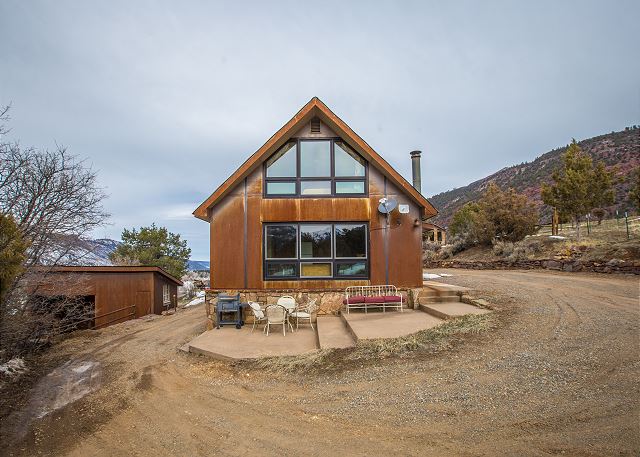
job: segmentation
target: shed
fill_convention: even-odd
[[[94,308],[93,327],[99,328],[150,314],[160,314],[164,310],[177,307],[177,286],[182,285],[181,281],[175,278],[161,268],[152,266],[56,266],[47,272],[37,286],[37,294],[49,297],[66,296],[83,297],[88,305]]]

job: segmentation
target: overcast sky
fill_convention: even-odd
[[[410,179],[409,150],[423,149],[423,193],[428,196],[474,181],[508,165],[523,162],[575,138],[581,139],[640,123],[640,2],[632,1],[377,2],[369,1],[264,2],[162,1],[0,1],[0,104],[12,103],[10,137],[29,147],[52,148],[58,143],[92,162],[109,197],[105,204],[113,222],[95,235],[119,239],[122,229],[158,223],[188,239],[193,259],[208,259],[208,225],[190,214],[209,194],[313,96],[317,96],[405,176]]]

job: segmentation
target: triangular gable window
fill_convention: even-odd
[[[267,166],[266,170],[267,177],[296,177],[297,171],[296,142],[290,142],[286,144],[277,152],[267,160]]]
[[[335,176],[365,176],[365,161],[343,141],[334,141],[335,157]]]
[[[288,142],[269,158],[265,163],[264,171],[265,187],[264,193],[266,197],[300,196],[305,197],[331,196],[338,195],[347,197],[352,196],[363,196],[367,194],[367,162],[341,139],[304,139],[300,138]]]

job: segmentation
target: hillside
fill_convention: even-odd
[[[438,194],[430,198],[431,202],[440,212],[433,222],[446,226],[454,213],[463,205],[478,198],[492,180],[503,189],[512,187],[517,191],[526,195],[541,207],[541,222],[548,222],[550,218],[550,209],[542,204],[540,193],[541,183],[550,181],[552,170],[560,165],[561,156],[565,150],[566,145],[543,154],[531,162],[527,162],[505,168],[491,175],[465,186]],[[616,200],[610,211],[630,209],[627,199],[630,182],[626,179],[632,170],[640,165],[640,130],[637,126],[618,132],[613,132],[588,139],[579,142],[580,147],[596,161],[603,161],[609,169],[614,168],[620,180],[616,185]]]
[[[84,239],[76,241],[77,247],[58,260],[58,264],[65,265],[100,266],[107,266],[112,265],[109,256],[122,242],[110,239]],[[191,271],[209,271],[209,261],[189,260],[187,268]],[[52,254],[48,260],[52,262],[58,255]]]

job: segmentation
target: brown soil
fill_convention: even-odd
[[[418,351],[405,356],[341,364],[339,369],[306,371],[289,374],[267,372],[246,364],[229,364],[178,352],[176,348],[205,327],[202,306],[146,321],[135,321],[103,330],[97,337],[84,335],[64,341],[54,351],[100,362],[104,370],[102,387],[85,398],[31,423],[30,431],[21,442],[11,444],[11,421],[4,421],[3,452],[8,455],[126,456],[131,455],[446,455],[637,455],[640,450],[640,374],[639,283],[636,277],[546,272],[450,270],[447,282],[475,288],[479,295],[500,307],[495,330],[452,340],[447,348],[438,352]]]

